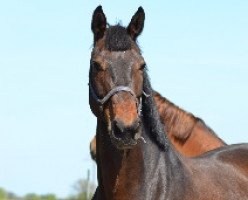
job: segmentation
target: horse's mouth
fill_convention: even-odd
[[[113,131],[111,131],[110,134],[111,141],[117,148],[118,149],[123,150],[128,149],[132,149],[138,142],[138,137],[132,138],[127,137],[119,138],[115,137]]]

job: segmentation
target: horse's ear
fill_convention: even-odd
[[[144,26],[145,14],[145,13],[142,7],[139,7],[137,11],[133,17],[132,18],[130,23],[127,28],[127,31],[129,35],[130,35],[133,40],[137,40],[136,39],[140,34],[142,31]]]
[[[91,27],[92,31],[94,34],[94,43],[98,40],[102,38],[106,29],[106,18],[104,12],[103,14],[102,6],[98,6],[95,10],[93,14],[92,19]]]

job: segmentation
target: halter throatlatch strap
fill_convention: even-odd
[[[101,110],[103,110],[103,106],[112,96],[121,91],[125,91],[130,93],[131,95],[135,97],[138,110],[138,114],[140,115],[142,107],[142,97],[139,98],[139,101],[138,99],[133,91],[130,87],[126,86],[118,86],[114,88],[110,91],[108,92],[106,96],[105,96],[101,99],[99,99],[94,90],[90,82],[89,85],[90,93],[93,98],[99,105]],[[147,95],[143,90],[143,94],[146,98],[147,97],[151,95]]]

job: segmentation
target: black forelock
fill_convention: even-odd
[[[118,24],[114,26],[111,26],[107,29],[106,34],[105,43],[105,47],[110,51],[123,51],[131,49],[131,38],[128,34],[126,28]]]
[[[143,114],[145,122],[145,126],[146,125],[149,132],[149,135],[152,140],[163,150],[168,150],[168,139],[165,134],[164,126],[163,126],[161,120],[160,122],[160,117],[153,96],[153,89],[152,89],[148,75],[146,71],[144,71],[144,72],[143,91],[144,89],[145,93],[149,94],[149,97],[144,97],[143,105]]]

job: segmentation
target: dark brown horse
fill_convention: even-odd
[[[100,5],[93,13],[92,28],[94,35],[94,46],[91,57],[91,63],[89,77],[89,98],[91,110],[97,117],[97,150],[98,188],[93,199],[102,199],[106,200],[119,199],[125,200],[129,199],[142,200],[146,199],[201,200],[225,200],[248,199],[248,145],[244,144],[225,146],[212,151],[196,158],[187,158],[175,151],[165,134],[152,93],[153,93],[145,67],[145,62],[136,43],[137,38],[143,29],[145,14],[141,6],[136,13],[127,28],[118,25],[107,27],[106,18]]]
[[[223,140],[222,140],[205,124],[203,120],[194,116],[194,115],[183,110],[174,104],[157,92],[153,90],[153,96],[162,122],[164,126],[165,131],[167,134],[168,138],[178,151],[185,156],[192,157],[200,155],[206,152],[217,148],[226,145]],[[96,155],[96,137],[94,136],[90,143],[90,150],[91,156],[95,161]]]

